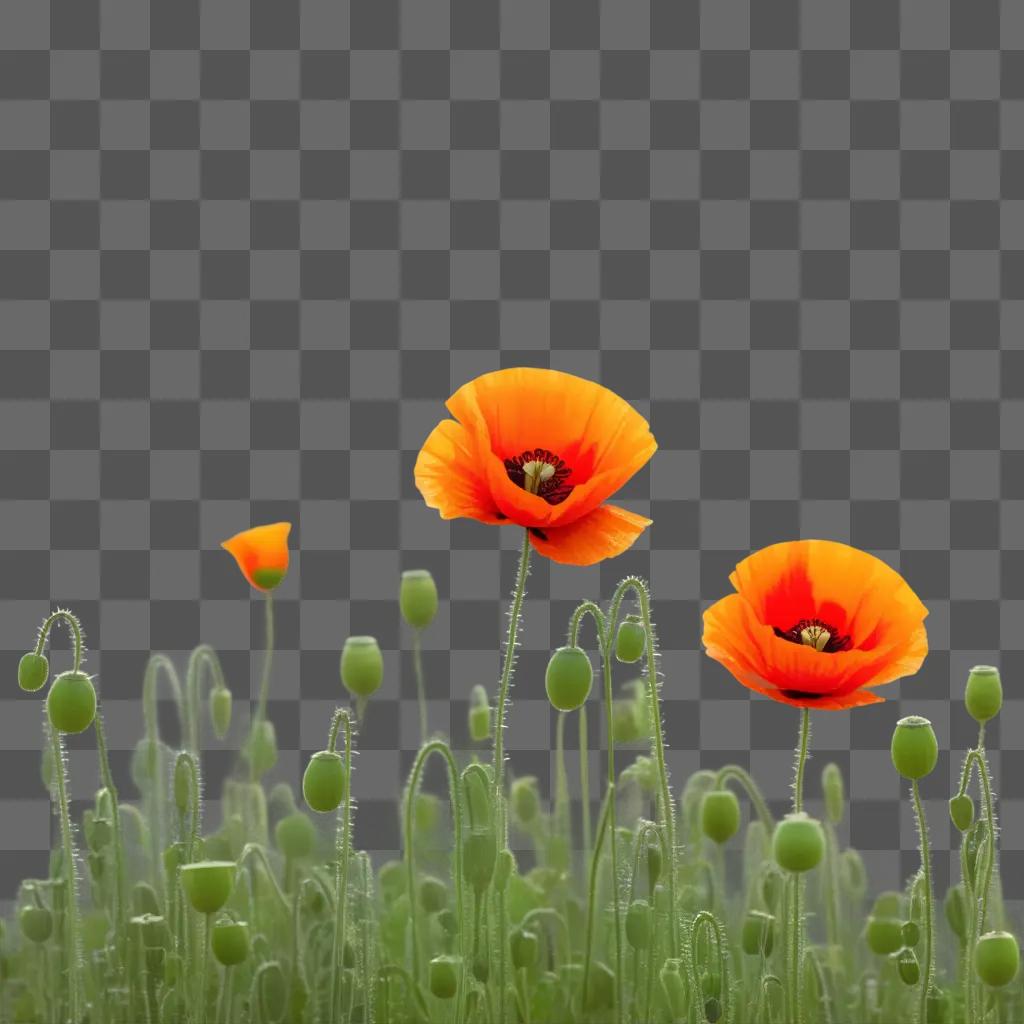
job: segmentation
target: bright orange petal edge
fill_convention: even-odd
[[[289,566],[289,553],[287,542],[292,526],[288,521],[252,527],[224,541],[221,546],[233,556],[247,581],[256,589],[265,592],[275,589],[285,577]]]

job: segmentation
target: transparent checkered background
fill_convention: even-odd
[[[971,663],[999,661],[1009,701],[990,737],[1002,807],[1004,876],[1010,897],[1024,897],[1024,700],[1017,697],[1024,641],[1024,5],[990,0],[604,0],[294,0],[4,0],[0,13],[0,669],[7,683],[0,712],[0,898],[10,899],[20,876],[42,873],[53,822],[38,773],[42,701],[15,686],[15,664],[48,608],[71,604],[85,621],[123,792],[131,747],[141,731],[140,682],[147,651],[218,645],[237,698],[236,743],[258,667],[262,613],[218,541],[253,522],[294,521],[294,567],[278,596],[279,647],[271,705],[282,748],[277,776],[297,783],[306,755],[323,745],[329,712],[341,698],[336,655],[347,633],[376,633],[386,653],[386,681],[359,736],[357,842],[385,854],[398,848],[397,796],[419,736],[407,641],[394,601],[401,568],[429,566],[444,600],[425,641],[431,723],[465,747],[465,702],[473,683],[494,687],[503,604],[514,574],[516,531],[441,521],[417,499],[411,471],[416,451],[456,385],[495,367],[536,363],[603,380],[649,416],[662,448],[622,497],[656,523],[629,554],[595,569],[534,564],[509,737],[514,773],[549,777],[555,723],[543,697],[542,670],[577,598],[607,596],[627,571],[652,576],[663,648],[665,715],[675,787],[697,766],[749,763],[780,811],[787,800],[796,713],[751,696],[699,653],[701,607],[728,591],[727,572],[751,548],[802,535],[849,540],[897,565],[929,606],[932,653],[923,671],[880,707],[814,717],[811,806],[828,758],[849,771],[850,832],[879,886],[894,886],[917,865],[912,819],[886,752],[894,720],[910,710],[930,716],[948,753],[925,785],[942,891],[949,880],[948,785],[974,732],[958,700]],[[71,742],[76,813],[97,786],[92,735]],[[219,744],[206,759],[212,797],[231,759]],[[591,735],[602,731],[597,700],[591,701]]]

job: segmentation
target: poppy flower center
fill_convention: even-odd
[[[572,469],[557,455],[545,449],[535,448],[503,461],[509,479],[528,492],[537,495],[553,506],[565,501],[573,489],[573,485],[567,482]]]
[[[791,642],[810,647],[821,653],[836,653],[850,647],[850,635],[840,635],[837,627],[817,619],[802,619],[786,631],[774,626],[776,636]]]

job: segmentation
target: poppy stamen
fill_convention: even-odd
[[[773,628],[777,636],[788,641],[812,648],[821,653],[836,653],[850,647],[850,636],[840,635],[836,627],[817,619],[803,619],[787,630]]]
[[[550,504],[557,505],[564,501],[574,488],[567,481],[572,469],[558,456],[544,448],[528,449],[519,455],[503,460],[509,479],[529,493],[538,495]]]

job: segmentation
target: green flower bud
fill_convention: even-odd
[[[280,819],[275,826],[275,842],[278,849],[286,858],[295,860],[310,857],[314,850],[317,836],[315,827],[309,817],[299,810]]]
[[[447,937],[453,938],[459,934],[459,927],[457,918],[453,911],[449,908],[445,908],[437,913],[436,918],[438,923]]]
[[[963,943],[966,936],[966,923],[967,915],[965,890],[962,882],[948,888],[944,903],[944,911],[947,922],[956,937]]]
[[[663,856],[660,842],[649,842],[646,846],[646,854],[649,888],[653,891],[661,875],[663,864]]]
[[[903,894],[895,890],[888,890],[879,893],[874,901],[872,913],[879,917],[892,917],[901,918],[903,914]]]
[[[49,720],[53,728],[62,733],[75,734],[83,732],[92,724],[96,714],[97,698],[95,689],[91,680],[85,673],[78,671],[68,671],[57,676],[51,685],[46,698],[46,704]]]
[[[868,945],[872,952],[881,956],[889,955],[898,951],[903,946],[902,929],[902,922],[895,918],[876,916],[872,913],[867,919],[865,931],[865,937]]]
[[[1017,939],[1011,933],[1003,931],[992,931],[981,936],[978,940],[975,949],[974,964],[977,975],[985,985],[994,988],[1006,986],[1017,976],[1020,964],[1020,954]]]
[[[844,782],[841,770],[837,764],[831,762],[824,767],[822,774],[822,785],[825,801],[826,814],[831,824],[839,824],[842,820],[845,809],[845,801]]]
[[[980,665],[971,669],[965,690],[965,705],[970,715],[980,723],[984,723],[995,717],[1001,709],[1003,697],[1000,673],[997,667]]]
[[[319,813],[331,813],[339,807],[344,797],[345,789],[345,776],[343,759],[337,752],[322,750],[311,756],[303,777],[303,795],[308,807]]]
[[[903,922],[902,931],[903,944],[909,948],[913,948],[917,946],[920,940],[920,928],[916,921],[911,920]]]
[[[162,858],[165,872],[170,879],[174,878],[178,870],[185,862],[185,851],[184,844],[179,842],[168,845],[163,852]]]
[[[491,736],[491,709],[485,689],[481,685],[477,684],[472,688],[468,716],[469,733],[472,741],[478,743],[485,742]]]
[[[722,1009],[720,1000],[716,997],[712,997],[706,1000],[704,1007],[704,1015],[709,1024],[715,1024],[721,1017]]]
[[[190,757],[181,753],[176,760],[173,778],[173,793],[175,805],[179,815],[184,815],[188,812],[191,802],[192,780]]]
[[[28,652],[20,660],[18,670],[18,680],[20,688],[27,692],[36,692],[45,684],[49,674],[49,664],[45,655]]]
[[[918,983],[920,976],[920,967],[918,959],[913,950],[904,948],[899,954],[897,962],[898,972],[900,977],[904,984],[912,986]]]
[[[430,992],[436,997],[442,999],[451,999],[456,995],[458,984],[458,975],[457,970],[458,960],[455,956],[443,955],[435,957],[430,961],[428,975]]]
[[[514,780],[511,786],[510,800],[513,816],[518,823],[525,826],[532,824],[538,818],[541,809],[537,778],[533,776],[524,776]]]
[[[263,719],[254,723],[248,741],[246,749],[247,756],[252,767],[257,776],[261,776],[273,768],[277,761],[278,751],[275,727],[269,719]]]
[[[772,863],[766,863],[762,869],[761,884],[761,895],[765,905],[772,912],[778,909],[784,887],[784,877]]]
[[[568,646],[559,648],[552,653],[546,671],[545,682],[548,698],[553,707],[565,713],[581,708],[591,690],[593,678],[593,668],[589,656],[579,647]]]
[[[208,914],[216,913],[224,906],[231,894],[235,879],[236,865],[234,861],[203,861],[182,866],[180,870],[182,885],[191,906],[198,912]]]
[[[728,789],[708,790],[704,795],[701,804],[701,825],[704,835],[722,845],[735,835],[740,825],[740,806],[735,793]]]
[[[378,884],[386,902],[393,902],[406,891],[406,879],[407,871],[406,866],[401,860],[393,860],[383,863],[378,873]]]
[[[660,983],[673,1020],[687,1020],[687,986],[682,969],[682,962],[677,959],[668,959],[659,972]]]
[[[494,833],[489,829],[476,828],[470,831],[463,844],[463,877],[471,885],[478,896],[482,895],[490,885],[494,873],[497,851]]]
[[[19,913],[19,924],[23,935],[31,942],[39,944],[46,942],[51,936],[53,929],[53,916],[50,910],[44,907],[30,905],[22,908]]]
[[[133,886],[131,896],[133,913],[137,916],[143,916],[156,917],[161,916],[160,902],[152,885],[146,882],[140,881]]]
[[[797,873],[809,871],[819,864],[825,852],[825,840],[821,823],[801,812],[786,815],[776,827],[773,834],[773,852],[776,863],[786,871]]]
[[[507,848],[498,852],[496,859],[493,881],[496,892],[504,892],[516,871],[517,866],[514,853]]]
[[[209,692],[209,711],[212,728],[217,739],[223,741],[230,727],[232,712],[232,693],[226,686],[217,686]]]
[[[926,1024],[945,1024],[949,1017],[951,1004],[948,992],[933,986],[929,991],[926,1000]]]
[[[717,971],[706,967],[701,974],[701,988],[703,993],[706,997],[713,998],[721,995],[721,976]]]
[[[510,950],[513,966],[518,970],[532,967],[537,961],[539,950],[539,941],[535,932],[522,928],[516,928],[510,938]]]
[[[307,878],[301,884],[301,900],[303,908],[311,915],[317,916],[323,913],[327,906],[325,895],[319,885],[311,879]]]
[[[446,907],[448,896],[446,886],[439,879],[427,876],[420,882],[419,891],[420,904],[424,911],[429,914],[438,913]]]
[[[751,910],[746,914],[741,934],[741,944],[744,952],[748,955],[762,955],[766,957],[770,956],[774,947],[774,930],[775,919],[773,915],[757,910]]]
[[[949,810],[951,821],[960,832],[966,832],[973,824],[975,812],[974,802],[968,794],[964,793],[956,795],[949,800]]]
[[[967,879],[973,888],[977,883],[977,870],[981,853],[988,841],[988,829],[985,821],[978,821],[965,833],[963,841]]]
[[[428,570],[419,569],[402,572],[399,599],[401,613],[406,622],[415,629],[423,629],[433,621],[438,609],[438,593],[434,579]]]
[[[279,1024],[283,1019],[287,1006],[288,984],[280,963],[272,960],[262,964],[258,972],[259,984],[258,992],[259,1010],[259,1020],[272,1024]]]
[[[348,638],[345,642],[341,656],[340,668],[342,683],[352,696],[362,703],[377,691],[383,680],[383,657],[376,639],[370,636],[354,636]]]
[[[634,700],[614,700],[612,707],[612,727],[613,737],[616,744],[634,743],[644,737]]]
[[[909,716],[899,720],[893,735],[891,746],[891,755],[894,767],[905,779],[918,780],[930,774],[937,762],[938,752],[937,739],[929,721],[919,716]]]
[[[625,663],[635,663],[643,656],[646,645],[646,635],[642,621],[637,615],[628,615],[619,625],[616,638],[616,656],[619,661]]]
[[[639,898],[633,900],[627,910],[625,921],[625,928],[627,940],[634,949],[646,949],[650,943],[652,920],[652,909],[647,899]]]
[[[851,893],[858,897],[862,897],[867,887],[867,876],[863,861],[858,851],[847,847],[840,855],[840,872],[846,887]]]
[[[227,917],[218,919],[211,930],[211,946],[214,957],[223,966],[237,966],[247,959],[250,949],[249,925],[245,922],[233,920]]]

